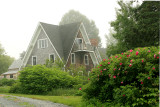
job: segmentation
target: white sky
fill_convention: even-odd
[[[115,20],[116,15],[115,11],[115,7],[118,7],[117,0],[0,0],[0,42],[8,55],[17,59],[22,51],[26,51],[27,48],[35,30],[38,23],[39,22],[43,22],[58,25],[63,15],[67,12],[72,9],[78,11],[86,16],[90,19],[94,20],[96,25],[99,30],[99,36],[101,37],[102,45],[104,48],[106,43],[105,44],[106,39],[104,35],[109,33],[109,30],[110,26],[109,22]]]

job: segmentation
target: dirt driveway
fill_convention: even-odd
[[[62,104],[61,104],[50,102],[51,101],[38,100],[30,98],[20,97],[16,96],[6,95],[0,94],[0,107],[70,107]]]

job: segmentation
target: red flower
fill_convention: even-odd
[[[132,50],[131,48],[130,52],[134,51]]]
[[[124,54],[122,53],[121,53],[122,55]]]
[[[114,72],[116,70],[114,67]]]
[[[125,95],[126,94],[123,94],[123,98]]]
[[[119,64],[122,65],[122,63]]]
[[[142,80],[141,83],[142,84],[143,84]]]
[[[116,76],[113,76],[113,78],[116,78]]]
[[[111,56],[110,58],[112,58]]]
[[[115,56],[116,59],[118,56]]]
[[[153,69],[154,70],[155,70],[154,66]]]
[[[87,79],[90,80],[90,78]]]
[[[154,58],[156,58],[156,54],[154,54]]]
[[[142,60],[142,64],[144,62],[143,58]]]
[[[132,63],[132,60],[129,61]]]
[[[123,81],[121,81],[121,84],[123,84]]]
[[[105,70],[107,69],[102,69]]]
[[[129,55],[126,56],[129,57]]]
[[[136,51],[136,55],[138,55],[138,53],[140,52]]]
[[[150,50],[147,52],[152,52]]]
[[[79,90],[82,90],[82,88],[79,88]]]
[[[139,47],[138,50],[140,50]]]
[[[159,57],[156,58],[159,59]]]
[[[98,68],[99,68],[99,67],[98,66]]]
[[[109,58],[108,60],[110,60]]]
[[[121,68],[117,69],[120,70],[120,69]]]
[[[160,55],[160,52],[159,53]]]
[[[110,62],[107,63],[110,64]]]
[[[106,59],[103,59],[104,62]]]
[[[133,65],[131,64],[128,66],[131,67]]]
[[[102,73],[102,69],[100,72]]]
[[[101,64],[100,66],[102,66]]]
[[[150,77],[147,78],[150,79]]]

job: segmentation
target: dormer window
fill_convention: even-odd
[[[38,42],[38,48],[44,48],[48,47],[48,40],[46,39],[39,39]]]
[[[81,38],[77,38],[76,40],[78,45],[78,49],[81,50],[83,50],[83,39]]]

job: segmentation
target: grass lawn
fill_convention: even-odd
[[[50,101],[55,103],[59,103],[71,106],[76,107],[80,107],[81,101],[81,96],[52,96],[38,95],[33,95],[19,94],[5,93],[0,93],[3,94],[17,96],[26,97],[35,99],[44,100]]]

